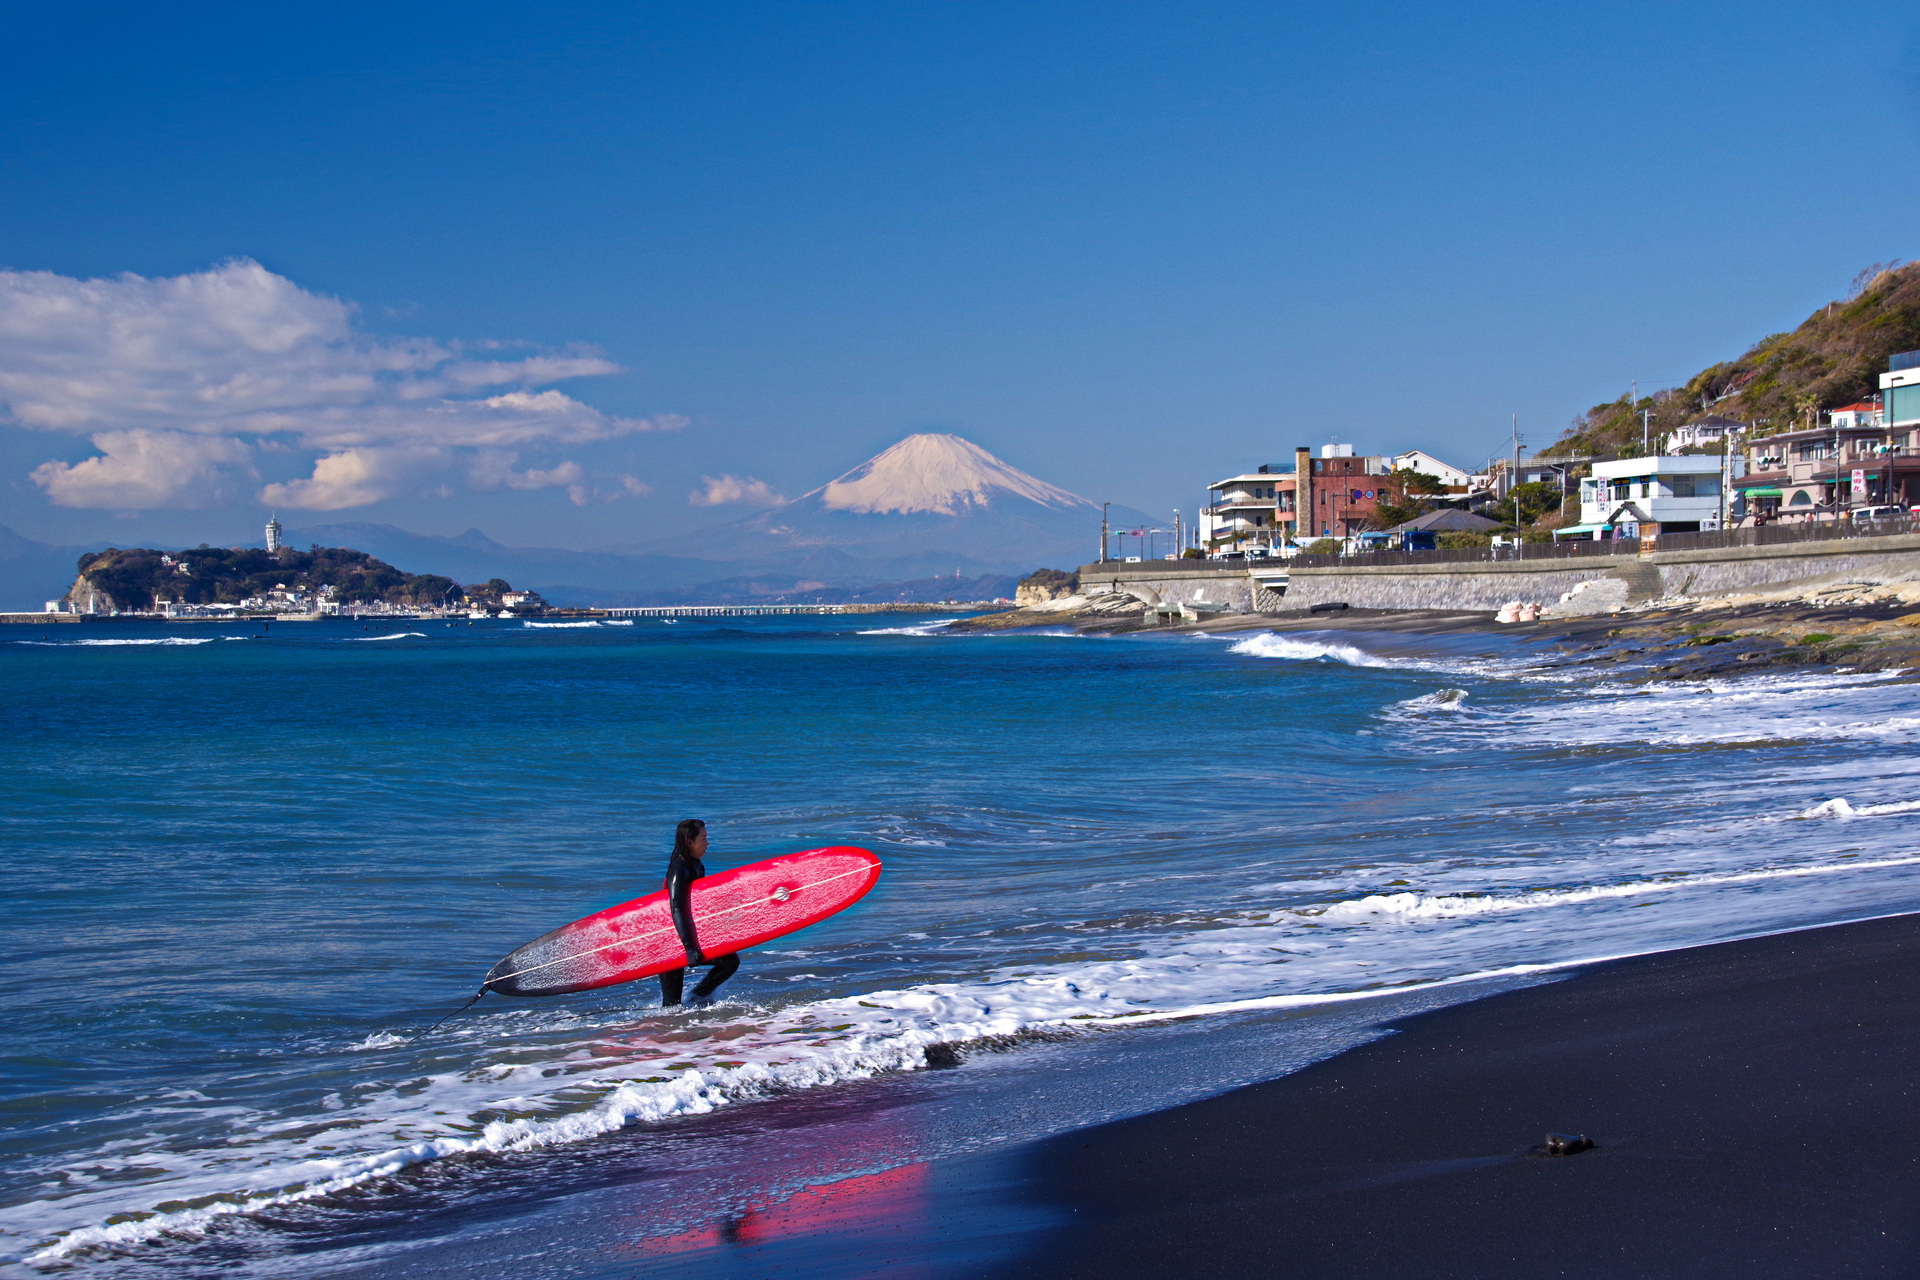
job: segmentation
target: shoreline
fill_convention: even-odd
[[[1172,627],[1143,622],[1140,613],[1049,616],[1024,610],[964,619],[947,628],[958,634],[1070,628],[1081,634],[1196,636],[1266,633],[1332,632],[1427,637],[1482,636],[1537,645],[1543,669],[1595,666],[1640,679],[1696,679],[1782,668],[1843,668],[1859,671],[1920,670],[1920,611],[1896,596],[1876,598],[1865,592],[1824,601],[1817,598],[1707,605],[1683,604],[1501,625],[1490,611],[1348,609],[1309,612],[1233,614]]]
[[[1920,1118],[1911,1064],[1920,1059],[1920,915],[1897,915],[1582,965],[1560,979],[1382,1023],[1391,1034],[1279,1078],[1180,1107],[1059,1135],[1020,1152],[1019,1198],[1054,1211],[1057,1222],[996,1276],[1155,1276],[1210,1271],[1231,1275],[1572,1275],[1905,1273],[1919,1241],[1920,1155],[1905,1138]],[[1589,1135],[1597,1147],[1576,1156],[1542,1154],[1548,1131]]]

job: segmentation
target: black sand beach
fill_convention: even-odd
[[[1065,1221],[998,1274],[1006,1277],[1337,1276],[1827,1276],[1920,1274],[1920,917],[1906,915],[1594,965],[1563,980],[1397,1021],[1395,1034],[1292,1075],[1187,1106],[1057,1137],[1028,1150],[1023,1198],[1059,1211]],[[1596,1149],[1557,1158],[1538,1152],[1548,1131],[1589,1135]]]

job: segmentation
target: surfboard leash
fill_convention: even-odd
[[[470,1009],[482,999],[490,988],[483,986],[478,993],[458,1009],[445,1016],[428,1029],[425,1034],[431,1034],[447,1022]]]

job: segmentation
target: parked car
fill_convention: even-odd
[[[1907,514],[1899,505],[1877,505],[1851,508],[1850,519],[1856,522],[1864,522],[1902,518]]]

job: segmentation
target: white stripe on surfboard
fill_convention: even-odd
[[[588,956],[618,946],[631,945],[674,931],[671,925],[666,928],[658,929],[629,938],[624,938],[593,948],[488,980],[488,986],[548,967]],[[833,882],[838,879],[875,869],[872,863],[850,871],[836,874],[821,881],[798,886],[792,889],[781,888],[764,898],[709,913],[704,919],[710,920],[745,909],[776,901],[784,901],[796,893]],[[696,929],[701,921],[697,919],[695,923]],[[671,915],[671,903],[668,908]]]

